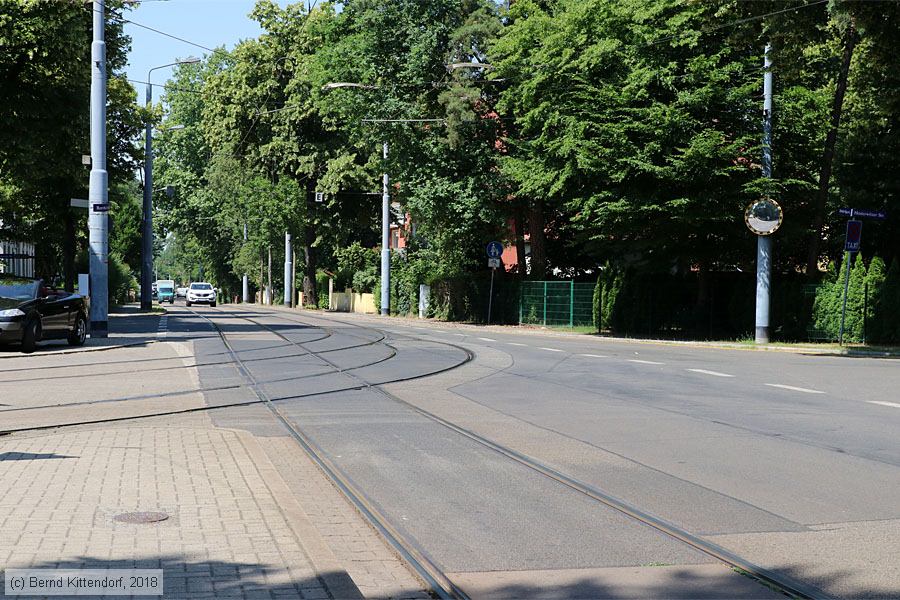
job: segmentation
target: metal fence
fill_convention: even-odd
[[[573,281],[526,281],[521,284],[519,311],[519,323],[569,327],[593,325],[593,305],[594,283],[577,283]]]

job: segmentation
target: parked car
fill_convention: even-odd
[[[42,280],[4,275],[0,275],[0,343],[20,343],[23,352],[29,353],[34,351],[38,342],[42,340],[57,338],[67,339],[70,345],[79,346],[85,342],[88,322],[88,300],[83,296],[46,286]]]
[[[216,290],[211,284],[204,282],[192,282],[187,290],[186,299],[186,307],[196,303],[205,303],[212,307],[216,307]]]
[[[186,298],[186,296],[188,288],[186,287],[177,287],[176,290],[176,298]]]

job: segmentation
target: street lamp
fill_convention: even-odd
[[[148,117],[146,124],[145,139],[145,177],[143,195],[142,259],[141,278],[141,311],[148,311],[152,310],[151,278],[153,271],[153,253],[152,249],[153,241],[152,216],[152,164],[153,160],[152,147],[152,125]],[[150,80],[152,71],[181,64],[191,64],[200,62],[200,58],[190,57],[189,58],[152,68],[148,72],[146,87],[146,106],[149,111],[152,105],[152,84]]]
[[[382,316],[389,316],[390,302],[390,210],[389,179],[386,169],[383,175],[382,208],[382,237],[381,260],[381,294],[380,311]],[[342,88],[353,88],[375,90],[377,86],[348,82],[330,82],[322,86],[322,91],[327,91]],[[383,142],[383,157],[386,164],[388,153],[388,143]]]

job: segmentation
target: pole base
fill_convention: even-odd
[[[108,337],[108,321],[92,321],[90,328],[90,338],[104,339]]]
[[[769,327],[756,327],[755,338],[755,343],[760,344],[767,344],[770,342],[769,333]]]

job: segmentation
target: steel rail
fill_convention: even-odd
[[[223,343],[233,354],[236,366],[241,373],[250,383],[250,387],[283,425],[298,444],[363,516],[416,572],[437,596],[443,599],[469,600],[469,596],[448,579],[438,566],[407,540],[391,525],[389,521],[366,497],[321,451],[318,447],[291,419],[287,418],[256,384],[253,374],[243,366],[240,359],[234,351],[226,335],[212,319],[199,315],[204,318],[218,331]],[[317,356],[320,360],[333,367],[337,371],[359,380],[364,381],[354,375],[343,370],[337,365],[321,356]],[[255,323],[279,336],[278,332],[248,317],[239,317]],[[475,356],[465,349],[467,359],[461,365],[469,361]],[[283,338],[314,354],[300,343]],[[362,387],[371,387],[367,383]]]
[[[534,471],[638,521],[736,569],[753,578],[794,597],[809,600],[834,600],[828,594],[817,588],[751,562],[720,546],[699,537],[676,525],[642,510],[633,504],[613,496],[596,487],[572,477],[529,456],[487,438],[473,431],[455,424],[438,415],[400,398],[380,387],[361,380],[366,387],[465,437]],[[316,317],[328,321],[334,320],[323,317]],[[324,361],[328,359],[318,357]]]

